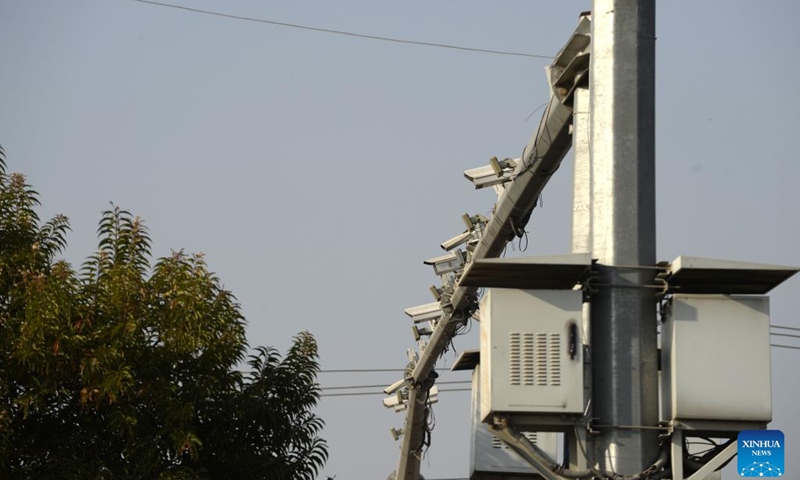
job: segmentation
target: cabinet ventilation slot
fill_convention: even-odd
[[[499,439],[492,435],[492,448],[499,449],[509,449],[509,447]],[[522,432],[523,435],[530,441],[535,444],[537,441],[537,432]]]
[[[511,332],[509,336],[509,381],[511,386],[561,386],[561,334],[555,333],[527,333]]]

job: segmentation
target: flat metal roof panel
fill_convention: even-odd
[[[796,267],[723,260],[698,257],[680,256],[673,261],[669,270],[667,280],[670,291],[677,293],[722,294],[766,294],[792,276],[800,270]]]
[[[480,349],[463,350],[451,368],[451,371],[469,370],[473,370],[479,362],[480,358]]]
[[[590,253],[565,255],[509,258],[496,258],[475,260],[468,265],[459,282],[459,286],[466,287],[511,288],[528,289],[572,289],[584,276],[591,266],[592,261]]]

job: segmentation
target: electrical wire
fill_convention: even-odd
[[[325,369],[319,370],[319,373],[354,373],[377,372],[404,372],[405,370],[396,368],[390,369],[385,369]]]
[[[373,40],[432,47],[499,55],[523,57],[542,59],[551,59],[555,57],[536,54],[459,46],[455,45],[395,38],[375,35],[362,34],[353,32],[276,21],[263,18],[259,18],[236,15],[213,11],[147,0],[128,0],[135,2],[208,15],[232,19],[268,24],[272,25],[306,30]]]
[[[791,327],[778,325],[771,325],[771,328],[783,329],[787,330],[800,331],[800,328],[795,327]]]
[[[357,392],[355,393],[343,393],[321,394],[320,397],[327,397],[350,396],[363,396],[386,395],[382,392]],[[471,388],[457,388],[453,389],[439,389],[438,392],[462,392],[471,391]]]
[[[347,386],[321,387],[321,390],[340,390],[353,389],[376,388],[381,388],[386,387],[386,384],[375,384],[373,385],[363,385]],[[463,381],[444,381],[435,383],[438,385],[467,384],[472,382],[469,380],[465,380]]]
[[[773,347],[783,348],[790,349],[800,350],[800,347],[784,345],[776,344],[769,344]]]
[[[796,338],[800,338],[800,335],[787,334],[775,333],[770,333],[770,335],[775,336],[783,337]]]
[[[538,111],[542,108],[546,106],[549,102],[545,102],[539,106],[533,111],[528,115],[530,116],[526,117],[525,122],[526,122]]]

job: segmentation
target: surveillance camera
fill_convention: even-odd
[[[462,269],[467,262],[466,253],[459,249],[456,250],[445,255],[424,261],[424,264],[433,266],[435,274],[440,276],[448,273],[455,272]]]
[[[499,178],[492,167],[493,166],[485,166],[463,171],[465,177],[472,182],[476,189],[480,189],[498,185],[507,182],[510,178],[510,174],[505,174]]]
[[[411,307],[404,310],[407,315],[411,317],[414,323],[419,323],[432,320],[438,318],[443,314],[439,303],[435,302],[414,307]]]
[[[439,391],[437,386],[432,386],[429,391],[428,396],[428,402],[429,404],[433,404],[438,403],[438,395]]]
[[[440,245],[443,250],[449,251],[467,242],[471,238],[472,234],[470,231],[465,231],[465,232],[444,242]]]
[[[392,408],[404,404],[404,399],[401,391],[398,391],[393,395],[384,399],[383,400],[383,405],[387,408]]]
[[[384,389],[383,392],[388,395],[391,395],[395,393],[402,387],[406,384],[406,379],[402,379],[392,384]]]
[[[518,163],[518,159],[505,159],[500,161],[494,156],[490,161],[490,165],[480,167],[464,171],[464,176],[473,183],[476,189],[480,189],[500,185],[509,181],[514,169]]]

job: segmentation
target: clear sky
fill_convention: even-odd
[[[306,328],[318,337],[323,369],[402,368],[413,339],[403,308],[432,301],[426,287],[437,280],[422,260],[441,254],[438,243],[462,231],[461,213],[488,213],[494,200],[492,191],[474,192],[461,171],[486,164],[489,156],[518,157],[540,117],[527,118],[548,96],[543,60],[389,43],[213,17],[122,0],[0,0],[0,137],[12,171],[22,171],[41,194],[43,216],[64,212],[73,222],[67,259],[78,265],[96,247],[96,223],[111,201],[142,216],[150,227],[157,257],[179,248],[205,252],[209,265],[237,296],[248,319],[250,345],[274,345],[284,351],[294,334]],[[681,254],[800,266],[797,180],[800,176],[796,145],[800,96],[797,92],[800,3],[786,0],[712,1],[667,0],[658,3],[657,52],[657,143],[658,259],[670,260]],[[250,0],[182,1],[183,5],[300,24],[432,42],[553,56],[565,42],[590,1],[413,1],[389,3],[362,0],[270,2]],[[383,409],[379,396],[324,397],[317,412],[326,420],[331,457],[323,474],[346,480],[384,479],[396,466],[399,451],[388,430],[402,425],[403,416]],[[469,394],[443,392],[435,409],[437,424],[422,472],[428,478],[466,477],[469,458]],[[571,155],[545,190],[543,204],[529,225],[529,254],[566,253],[570,247]],[[773,349],[774,427],[786,432],[788,472],[800,472],[800,422],[796,365],[800,350]],[[800,277],[773,291],[772,323],[800,327],[792,301],[800,297]],[[325,374],[320,379],[322,387],[393,383],[401,374]],[[477,347],[476,335],[456,338],[456,349]],[[467,374],[442,373],[441,381],[468,380]]]

